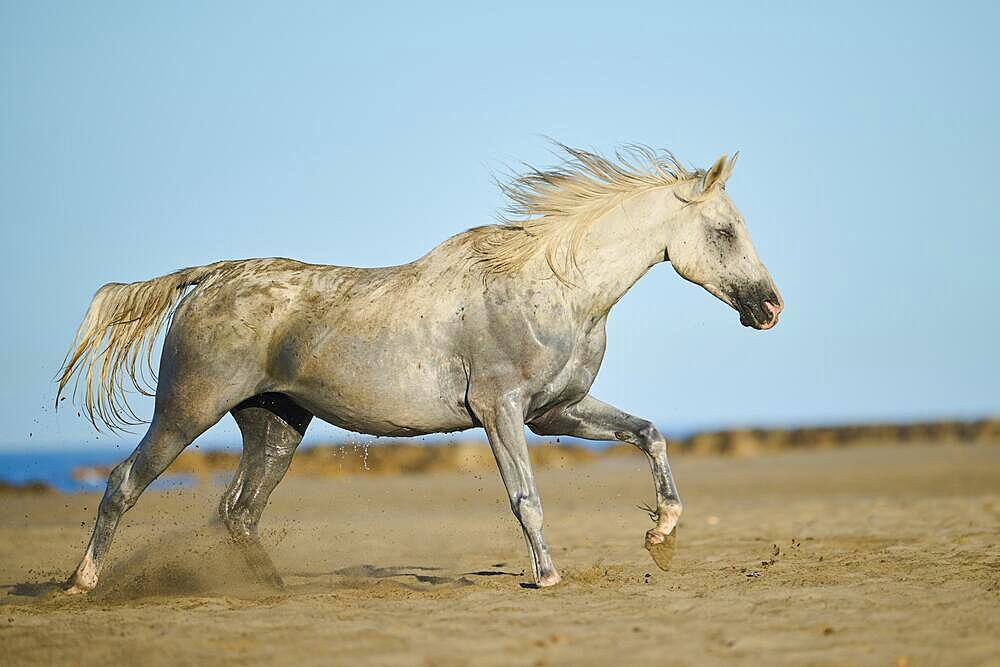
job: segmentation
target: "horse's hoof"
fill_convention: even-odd
[[[560,583],[562,579],[558,572],[554,571],[552,573],[542,576],[535,584],[540,588],[552,587]]]
[[[66,586],[62,589],[64,594],[69,595],[79,595],[88,593],[93,589],[86,588],[75,583],[71,583]]]
[[[91,568],[82,574],[80,571],[75,572],[62,586],[62,591],[67,595],[79,595],[88,593],[94,590],[97,584],[97,577],[94,573],[95,569]]]
[[[658,568],[664,571],[668,571],[672,562],[675,551],[677,535],[677,527],[675,526],[671,532],[665,535],[655,529],[647,530],[645,541],[645,547],[650,554],[654,562]]]

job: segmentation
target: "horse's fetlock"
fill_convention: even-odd
[[[683,512],[683,507],[679,501],[673,501],[661,506],[658,510],[658,516],[657,520],[658,526],[663,527],[667,533],[676,526]]]

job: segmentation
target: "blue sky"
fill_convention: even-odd
[[[993,33],[1000,13],[991,3],[763,3],[502,3],[495,6],[384,4],[338,8],[336,3],[123,3],[3,3],[0,7],[0,234],[2,291],[0,442],[5,447],[135,442],[95,434],[74,409],[52,410],[53,377],[92,293],[104,282],[138,280],[222,258],[287,256],[324,264],[385,265],[410,261],[457,231],[490,221],[503,202],[490,178],[507,165],[552,163],[543,134],[580,147],[608,150],[631,141],[669,148],[690,165],[706,166],[722,152],[742,151],[729,189],[787,303],[781,325],[768,333],[741,328],[736,313],[661,265],[636,286],[611,314],[608,353],[593,393],[672,432],[702,426],[975,416],[1000,411],[997,289],[998,218],[994,180],[1000,143],[1000,49]],[[203,441],[232,442],[235,429],[228,418]],[[313,426],[312,438],[329,437],[333,428]]]

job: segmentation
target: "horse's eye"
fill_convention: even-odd
[[[721,237],[728,240],[734,240],[734,235],[731,229],[725,228],[720,228],[715,231]]]

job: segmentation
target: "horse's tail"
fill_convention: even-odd
[[[56,400],[57,409],[66,385],[76,376],[76,385],[83,377],[85,384],[84,408],[90,420],[99,431],[98,419],[112,431],[143,423],[128,404],[126,393],[126,378],[137,392],[149,396],[153,395],[156,373],[152,366],[153,343],[168,321],[187,287],[199,284],[239,262],[223,261],[203,266],[184,269],[154,279],[126,284],[110,283],[100,288],[93,298],[57,377],[59,385]]]

